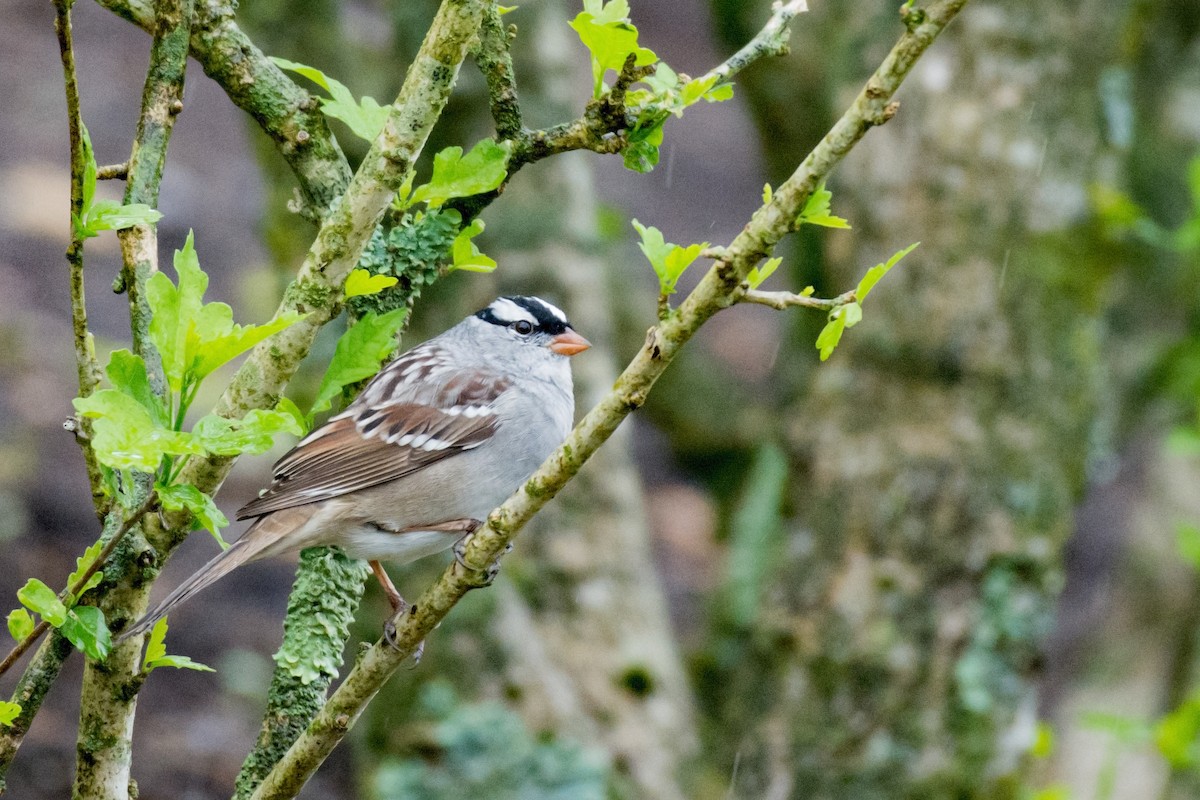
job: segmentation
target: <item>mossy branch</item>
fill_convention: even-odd
[[[253,118],[274,142],[296,176],[307,205],[306,214],[314,219],[322,218],[346,189],[351,177],[351,170],[327,123],[316,98],[297,85],[255,45],[235,22],[235,3],[206,0],[196,4],[190,38],[190,53],[200,64],[206,74],[219,84],[234,103]],[[155,19],[151,0],[96,0],[100,5],[153,34]]]
[[[747,274],[795,225],[806,201],[821,181],[871,127],[887,120],[896,110],[890,99],[919,57],[965,4],[966,0],[936,0],[924,9],[924,19],[905,32],[849,109],[768,202],[756,212],[738,237],[724,250],[706,276],[675,312],[648,332],[646,342],[606,396],[578,424],[564,443],[513,496],[492,513],[470,542],[463,557],[468,569],[452,564],[416,603],[396,618],[395,647],[381,641],[367,649],[318,716],[258,788],[253,800],[283,800],[293,797],[343,737],[381,686],[468,591],[482,584],[487,566],[500,556],[522,527],[560,490],[634,409],[641,407],[653,385],[689,339],[712,315],[736,302]]]
[[[140,642],[117,644],[103,662],[86,661],[82,685],[73,796],[114,798],[128,795],[132,761],[132,734],[141,664]],[[128,164],[124,202],[156,207],[171,133],[182,106],[193,6],[192,0],[154,0],[155,25],[140,114]],[[121,278],[128,297],[134,352],[145,361],[153,390],[162,397],[166,391],[160,357],[149,336],[151,313],[146,296],[146,281],[157,269],[157,237],[154,225],[142,224],[118,232],[123,259]],[[105,590],[96,601],[111,626],[140,615],[146,608],[151,583],[123,572],[105,578]],[[153,475],[136,475],[133,487],[142,511],[123,525],[106,550],[112,553],[153,502]]]

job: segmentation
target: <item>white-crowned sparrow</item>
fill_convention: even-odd
[[[537,297],[503,297],[436,337],[402,355],[375,376],[352,404],[302,440],[275,464],[272,484],[238,512],[238,519],[258,518],[242,537],[185,581],[154,609],[123,633],[122,639],[145,631],[176,605],[237,567],[254,560],[315,545],[338,545],[352,556],[368,560],[396,609],[403,603],[378,561],[405,563],[450,547],[469,533],[540,465],[571,429],[574,406],[569,357],[589,348],[589,343],[572,329],[562,310]]]

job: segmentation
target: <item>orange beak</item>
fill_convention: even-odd
[[[573,330],[568,329],[567,331],[554,337],[549,346],[554,353],[565,356],[572,356],[589,349],[592,344]]]

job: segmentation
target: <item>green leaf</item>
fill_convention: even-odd
[[[81,207],[79,215],[71,219],[76,233],[81,238],[95,237],[103,230],[119,230],[139,224],[152,224],[162,218],[161,213],[143,204],[122,205],[111,199],[96,199],[95,194],[97,183],[98,168],[89,132],[84,125],[81,131],[81,141],[83,160],[81,182]]]
[[[97,541],[87,548],[84,552],[76,561],[76,569],[68,576],[67,583],[68,590],[81,580],[82,576],[96,561],[102,552],[104,545],[103,541]],[[91,576],[83,587],[72,595],[72,602],[76,601],[103,580],[103,571],[97,571]]]
[[[766,183],[763,188],[762,199],[764,205],[768,204],[771,202],[773,195],[773,191],[770,183]]]
[[[193,380],[199,381],[220,367],[254,347],[260,342],[303,319],[306,315],[294,312],[287,312],[261,325],[238,325],[232,322],[232,309],[224,303],[210,303],[204,305],[189,336],[188,346],[191,359],[190,374]]]
[[[220,530],[229,524],[228,520],[216,505],[212,498],[191,484],[174,484],[167,486],[157,486],[156,490],[162,506],[165,510],[172,511],[187,510],[194,516],[197,524],[208,530],[222,549],[227,549],[229,545],[220,534]]]
[[[498,143],[491,139],[483,139],[464,155],[462,148],[457,146],[445,148],[434,156],[432,177],[429,182],[414,189],[410,203],[425,201],[433,209],[450,199],[470,196],[493,190],[502,184],[507,174],[507,166],[511,148],[511,142]]]
[[[67,618],[60,629],[63,635],[92,660],[104,660],[112,649],[111,635],[105,623],[103,612],[98,608],[91,606],[76,606],[69,613]]]
[[[43,582],[37,579],[29,578],[26,583],[17,593],[18,600],[28,609],[40,615],[54,627],[60,627],[67,620],[67,609],[54,591]]]
[[[200,671],[216,672],[212,668],[192,660],[188,657],[176,655],[166,655],[165,636],[168,629],[167,619],[163,616],[154,626],[151,632],[142,664],[143,671],[148,673],[159,667],[185,668]]]
[[[94,203],[98,172],[98,165],[94,155],[94,150],[87,127],[81,123],[81,145],[83,153],[83,171],[81,184],[81,196],[82,202],[81,215],[86,218]]]
[[[597,2],[585,3],[585,10],[576,16],[570,24],[591,54],[594,83],[594,97],[600,97],[604,90],[604,76],[609,69],[620,73],[628,56],[633,53],[637,67],[655,63],[659,59],[654,52],[638,45],[638,30],[628,20],[628,3],[623,0],[613,0],[606,5]]]
[[[310,426],[303,413],[291,398],[282,397],[276,407],[276,411],[290,415],[295,420],[296,428],[300,431],[299,435],[303,436],[309,432]]]
[[[161,219],[163,215],[158,211],[145,204],[131,204],[123,205],[108,199],[101,199],[96,201],[90,211],[83,217],[83,234],[85,238],[96,236],[99,232],[109,230],[122,230],[140,224],[150,225]]]
[[[829,320],[818,336],[815,344],[820,353],[820,361],[826,361],[839,343],[846,326],[845,316],[841,313],[843,309],[839,309],[831,314]]]
[[[0,701],[0,725],[11,727],[21,711],[21,706],[16,703],[5,701]]]
[[[659,278],[661,293],[670,294],[675,292],[678,279],[683,273],[696,259],[703,250],[709,246],[707,242],[690,245],[686,247],[665,242],[662,233],[652,226],[643,226],[635,219],[632,224],[640,235],[642,240],[639,246],[648,259]]]
[[[629,134],[629,143],[622,152],[624,166],[630,170],[644,174],[650,172],[658,164],[660,157],[660,147],[664,139],[663,120],[648,127],[638,129]]]
[[[29,612],[24,608],[17,608],[10,612],[7,617],[7,624],[8,630],[13,639],[19,642],[31,634],[35,628],[35,624]]]
[[[118,390],[99,390],[86,398],[74,398],[73,403],[78,412],[85,416],[95,418],[91,443],[98,460],[104,465],[117,470],[132,469],[151,473],[157,470],[164,455],[204,454],[204,449],[194,441],[190,434],[172,430],[159,425],[151,415],[137,400]]]
[[[272,56],[272,61],[282,69],[295,72],[319,85],[331,95],[327,98],[320,98],[323,113],[346,124],[354,134],[371,143],[378,137],[392,108],[391,104],[383,107],[373,98],[365,95],[360,102],[346,86],[313,67]]]
[[[232,419],[213,414],[209,414],[198,420],[191,433],[195,441],[206,451],[214,455],[227,456],[242,454],[256,454],[264,452],[273,446],[275,437],[280,433],[303,434],[303,429],[290,410],[268,409],[253,409],[240,419]]]
[[[460,270],[483,273],[489,273],[495,270],[497,266],[497,262],[481,252],[471,239],[484,231],[485,227],[484,222],[476,217],[469,225],[463,228],[453,241],[451,249],[452,259],[451,270]]]
[[[766,261],[762,266],[752,268],[747,277],[747,282],[750,289],[757,289],[778,267],[781,263],[782,257],[775,257]]]
[[[716,86],[704,93],[703,98],[706,102],[713,103],[726,101],[734,97],[734,83],[725,83]]]
[[[144,670],[148,667],[149,663],[166,656],[165,637],[168,627],[167,617],[163,616],[154,625],[148,639],[142,665]]]
[[[233,322],[231,308],[225,303],[202,303],[209,277],[200,268],[194,245],[194,236],[190,231],[183,249],[175,252],[174,267],[178,277],[178,286],[162,273],[154,273],[147,282],[147,299],[153,313],[150,325],[150,336],[160,353],[167,382],[172,392],[180,392],[185,385],[202,379],[213,371],[275,333],[303,319],[304,314],[286,313],[261,325],[240,326]]]
[[[797,224],[811,224],[825,227],[845,229],[851,228],[848,222],[844,219],[831,214],[831,203],[832,193],[825,188],[825,184],[823,181],[810,196],[797,220]]]
[[[347,299],[353,297],[377,294],[385,289],[397,284],[400,280],[396,277],[383,275],[375,275],[364,269],[354,269],[347,277],[344,287],[344,294]]]
[[[191,360],[188,350],[189,336],[194,319],[200,314],[203,296],[208,284],[208,277],[200,268],[194,245],[194,235],[190,231],[183,249],[175,251],[173,263],[178,279],[178,286],[161,271],[151,275],[146,284],[147,300],[153,314],[149,328],[150,336],[160,354],[167,383],[173,392],[180,392]]]
[[[167,412],[160,397],[156,394],[151,386],[145,363],[141,356],[134,354],[125,348],[113,352],[110,356],[106,371],[109,380],[115,389],[131,397],[146,409],[156,424],[166,427],[170,425]]]
[[[337,344],[334,355],[319,387],[310,415],[329,409],[333,399],[342,391],[343,387],[373,376],[379,369],[380,365],[399,345],[396,335],[403,326],[407,310],[401,307],[381,315],[369,312],[342,335]]]
[[[861,320],[863,315],[861,305],[855,301],[847,304],[843,307],[842,312],[846,322],[846,328],[851,328],[858,324]]]
[[[855,298],[860,305],[874,287],[897,263],[918,246],[921,242],[916,242],[894,254],[887,262],[875,266],[869,269],[866,274],[860,281],[855,291]]]

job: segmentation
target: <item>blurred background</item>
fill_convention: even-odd
[[[901,88],[899,116],[870,135],[833,174],[834,210],[855,228],[793,236],[768,287],[836,295],[898,249],[922,243],[872,294],[865,320],[824,365],[813,346],[821,315],[742,306],[717,315],[665,376],[649,402],[520,539],[495,588],[470,595],[430,639],[420,666],[398,674],[302,796],[337,800],[409,798],[1189,798],[1200,792],[1199,592],[1200,540],[1200,330],[1200,1],[972,2]],[[757,64],[737,78],[736,98],[668,122],[661,164],[647,176],[623,170],[619,159],[579,153],[528,166],[487,213],[481,248],[501,262],[494,276],[455,274],[424,293],[403,346],[437,333],[503,291],[555,298],[596,348],[576,364],[581,409],[605,390],[653,321],[656,283],[628,220],[661,227],[668,241],[728,243],[760,203],[763,183],[778,185],[833,122],[899,34],[897,2],[828,0],[794,22],[791,56]],[[68,183],[65,113],[51,5],[31,0],[0,0],[0,583],[5,598],[33,575],[57,586],[98,531],[77,446],[61,427],[76,392],[65,265]],[[144,798],[223,798],[257,733],[294,563],[286,559],[242,569],[172,615],[171,649],[218,668],[217,674],[157,671],[140,697],[133,768]],[[192,229],[213,297],[231,303],[240,322],[265,320],[312,239],[312,225],[286,210],[295,183],[270,142],[192,62],[162,187],[162,256]],[[361,95],[392,99],[437,4],[431,0],[243,0],[236,19],[265,52],[319,67]],[[101,164],[126,160],[138,110],[150,38],[98,6],[82,1],[74,10],[83,110]],[[526,125],[540,128],[577,116],[590,94],[586,52],[566,23],[580,9],[565,0],[519,0],[514,49]],[[679,72],[701,74],[749,39],[770,13],[762,0],[634,0],[641,41]],[[7,779],[13,798],[60,798],[70,792],[80,665],[75,655],[40,713]],[[128,343],[126,301],[110,291],[120,261],[115,235],[87,242],[90,313],[102,350]],[[491,135],[483,81],[470,63],[426,153]],[[227,513],[247,501],[268,478],[271,456],[243,460],[217,499]],[[162,594],[216,552],[201,532],[165,568]],[[340,331],[325,332],[291,393],[304,408]],[[436,557],[393,573],[403,593],[415,596],[445,564]],[[372,586],[357,621],[359,638],[375,639],[387,605]],[[366,147],[333,123],[352,164]]]

